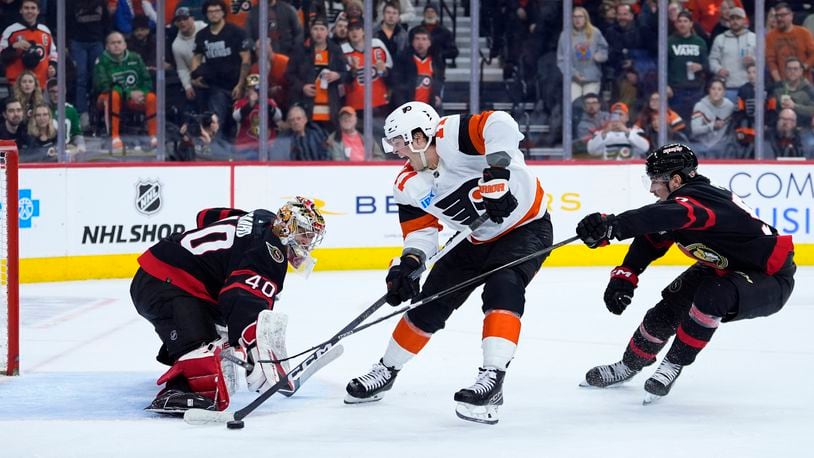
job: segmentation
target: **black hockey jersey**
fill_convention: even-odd
[[[256,320],[260,310],[273,308],[275,297],[282,289],[287,269],[287,248],[271,230],[275,214],[266,210],[245,211],[233,209],[206,209],[198,213],[197,228],[183,233],[174,234],[160,241],[139,257],[138,262],[143,270],[152,276],[175,286],[195,297],[212,304],[213,308],[227,324],[231,343],[236,345],[243,329]]]
[[[756,270],[772,275],[783,267],[794,248],[791,235],[779,235],[777,230],[759,219],[755,213],[735,195],[731,191],[711,185],[706,177],[698,176],[669,195],[666,200],[618,214],[618,236],[620,240],[635,237],[623,264],[640,274],[653,260],[664,255],[673,242],[686,254],[697,261],[722,271],[737,270]]]

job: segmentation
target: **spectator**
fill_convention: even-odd
[[[104,39],[109,32],[111,22],[105,0],[75,0],[70,2],[66,17],[66,29],[70,55],[76,66],[75,82],[76,86],[75,93],[76,108],[80,115],[79,124],[74,127],[85,129],[89,128],[89,101],[88,94],[92,87],[93,66],[104,49]]]
[[[235,155],[241,159],[257,159],[259,150],[260,126],[260,96],[259,92],[261,83],[260,75],[255,73],[248,75],[246,85],[246,96],[235,102],[233,109],[233,117],[238,126],[237,135],[235,141]],[[266,141],[270,144],[277,136],[277,127],[282,120],[282,113],[273,98],[269,97],[267,101],[268,119],[268,131]]]
[[[792,25],[793,14],[791,8],[787,3],[781,2],[774,7],[777,27],[766,35],[766,62],[772,78],[776,82],[780,82],[786,79],[784,69],[789,57],[795,57],[802,63],[803,71],[810,71],[814,66],[814,36],[804,27]]]
[[[592,156],[600,156],[604,159],[615,159],[619,160],[641,158],[650,147],[648,140],[644,136],[644,132],[638,127],[628,127],[629,115],[629,109],[625,103],[615,103],[611,108],[610,120],[601,131],[597,131],[587,144],[587,151]]]
[[[347,58],[353,77],[350,83],[346,85],[346,103],[358,111],[364,109],[364,55],[365,35],[362,21],[358,20],[349,24],[349,42],[343,45],[343,51]],[[388,96],[389,89],[387,80],[393,67],[393,61],[384,44],[380,40],[373,38],[372,43],[372,66],[375,73],[372,76],[372,106],[374,115],[382,118],[387,115],[389,101]]]
[[[722,80],[714,77],[708,87],[708,94],[695,105],[691,123],[692,139],[698,143],[700,147],[695,151],[701,151],[703,156],[709,158],[727,158],[732,151],[731,134],[732,116],[735,110],[735,105],[728,99],[724,97],[725,88]]]
[[[814,87],[808,80],[803,77],[803,64],[798,57],[790,56],[785,64],[784,81],[775,88],[775,96],[779,102],[780,109],[793,109],[797,115],[800,124],[804,125],[808,125],[814,116]]]
[[[17,146],[18,151],[22,151],[24,147],[28,144],[28,138],[27,129],[23,121],[23,109],[21,103],[12,96],[3,100],[3,120],[0,124],[0,140],[14,140]]]
[[[109,34],[106,40],[106,49],[99,58],[94,69],[94,90],[98,95],[97,104],[104,110],[106,123],[108,122],[111,135],[111,147],[114,152],[121,152],[124,146],[120,136],[120,117],[123,101],[127,104],[128,109],[145,112],[148,124],[148,132],[150,136],[150,148],[158,147],[156,120],[156,97],[152,89],[152,81],[146,66],[140,56],[129,51],[122,33],[113,31]]]
[[[782,109],[779,114],[775,129],[771,129],[767,134],[764,149],[764,154],[767,159],[780,158],[804,158],[810,156],[812,153],[803,142],[802,135],[797,123],[798,118],[794,111],[790,109]]]
[[[420,25],[413,30],[410,48],[406,49],[398,56],[395,66],[395,75],[398,75],[398,79],[395,83],[396,88],[394,96],[395,101],[390,105],[398,106],[411,101],[419,101],[429,104],[438,111],[442,111],[442,97],[445,80],[445,63],[443,59],[433,56],[430,51],[432,45],[430,33]]]
[[[173,19],[174,24],[178,29],[178,33],[172,44],[172,50],[176,66],[176,70],[184,90],[187,101],[190,103],[196,100],[196,89],[192,84],[192,80],[190,75],[195,47],[195,38],[197,33],[206,27],[205,23],[201,21],[197,21],[192,17],[190,9],[186,7],[180,7],[176,9]]]
[[[639,114],[636,122],[636,126],[641,128],[646,131],[651,126],[654,119],[659,119],[659,110],[660,94],[654,91],[649,97],[647,105],[643,108]],[[686,122],[674,111],[667,106],[667,125],[670,132],[683,132],[686,128]],[[669,97],[669,89],[668,91],[668,99]]]
[[[152,4],[149,0],[107,0],[108,10],[113,22],[113,28],[121,33],[125,36],[129,36],[133,31],[133,22],[135,17],[140,16],[146,16],[151,22],[151,27],[155,27],[157,14]]]
[[[25,70],[33,71],[40,83],[40,87],[44,87],[48,78],[54,76],[57,57],[54,37],[47,26],[37,22],[40,13],[38,0],[22,0],[20,8],[21,20],[8,26],[2,33],[0,40],[0,57],[5,65],[6,77],[9,84],[13,84],[21,73]]]
[[[676,112],[684,119],[689,119],[692,112],[693,105],[701,96],[704,85],[704,72],[708,69],[709,63],[707,47],[703,39],[693,33],[693,26],[691,14],[686,11],[681,11],[675,22],[676,32],[668,38],[668,82],[674,94],[671,105]]]
[[[406,25],[414,21],[416,17],[415,8],[411,0],[377,0],[376,11],[376,17],[384,17],[386,13],[386,9],[389,3],[397,7],[399,16],[399,22]],[[393,53],[392,49],[390,53]]]
[[[756,34],[746,29],[746,15],[744,10],[738,6],[729,10],[729,30],[715,37],[710,53],[709,60],[711,72],[726,82],[726,97],[733,102],[737,102],[737,92],[748,80],[746,66],[755,62]]]
[[[265,39],[268,63],[268,71],[267,75],[268,91],[269,97],[274,99],[278,106],[282,109],[287,109],[289,102],[289,82],[285,76],[290,60],[288,56],[274,51],[269,39]],[[260,61],[253,63],[250,72],[260,75]],[[255,45],[256,54],[258,59],[261,42],[258,40]]]
[[[746,159],[754,158],[755,120],[755,87],[757,76],[757,66],[753,63],[747,65],[747,83],[739,88],[736,111],[733,115],[733,124],[735,128],[736,149],[738,153],[737,158]],[[764,112],[766,125],[774,125],[777,117],[777,100],[772,94],[765,94],[766,106]]]
[[[608,32],[617,22],[616,5],[605,2],[604,1],[600,6],[599,14],[600,20],[597,26],[603,34],[608,40],[610,44],[614,44],[611,40]]]
[[[384,9],[381,22],[376,27],[373,32],[373,37],[381,40],[385,45],[392,56],[397,56],[408,47],[408,33],[404,26],[399,22],[399,3],[394,0],[389,0],[384,3]]]
[[[645,75],[655,71],[655,60],[645,44],[653,38],[643,33],[647,28],[636,24],[635,17],[630,5],[619,4],[615,9],[616,22],[608,27],[605,37],[609,46],[608,53],[607,68],[611,70],[609,79],[616,79],[622,77],[625,69],[635,68],[638,75]]]
[[[650,148],[648,153],[653,151],[659,143],[660,116],[657,114],[649,120],[649,124],[643,127],[643,134],[650,144]],[[682,131],[668,130],[666,139],[667,143],[678,143],[689,144],[689,140],[686,134]]]
[[[348,43],[348,25],[349,23],[347,17],[344,13],[340,13],[336,18],[331,32],[331,41],[337,45],[341,48],[345,43]]]
[[[249,73],[251,64],[251,42],[243,30],[232,24],[225,23],[226,5],[223,0],[207,0],[202,7],[210,24],[195,35],[196,46],[194,52],[191,70],[192,85],[207,104],[208,110],[215,113],[219,122],[228,119],[233,102],[242,97],[244,82]]]
[[[33,116],[33,110],[35,106],[44,103],[45,100],[37,79],[33,72],[26,70],[20,74],[12,89],[13,96],[22,104],[23,110],[23,123],[27,123],[29,119]]]
[[[141,56],[148,69],[152,72],[156,72],[156,42],[155,38],[151,33],[149,23],[149,19],[145,16],[136,16],[133,20],[132,33],[127,39],[127,48],[131,51]]]
[[[294,53],[301,49],[303,45],[303,30],[298,17],[297,11],[288,2],[277,0],[268,0],[268,36],[271,40],[272,46],[274,51],[290,57]],[[250,35],[255,42],[259,37],[259,8],[254,8],[249,16],[248,22],[250,31]]]
[[[364,138],[357,128],[357,117],[356,112],[352,107],[346,106],[339,110],[339,129],[329,135],[327,141],[331,156],[334,161],[366,161]],[[384,154],[378,143],[374,141],[372,145],[372,155],[374,160],[381,160],[385,159]]]
[[[329,133],[335,129],[336,121],[334,117],[341,106],[340,88],[342,84],[350,83],[353,77],[348,67],[348,63],[342,49],[332,41],[328,40],[328,23],[324,17],[319,17],[312,20],[310,30],[310,45],[306,47],[304,53],[300,53],[291,61],[285,78],[289,83],[293,99],[306,110],[309,119],[322,127]]]
[[[317,125],[308,121],[307,115],[304,109],[296,104],[290,108],[287,116],[287,120],[290,128],[290,160],[297,161],[325,161],[331,159],[327,144],[326,133]]]
[[[71,104],[66,102],[64,106],[65,120],[64,132],[66,137],[66,146],[70,152],[83,153],[86,149],[85,141],[80,124],[80,116],[75,107]],[[58,95],[59,97],[58,83],[56,79],[50,79],[47,83],[47,88],[46,92],[49,105],[52,111],[52,117],[56,123],[58,119]]]
[[[431,52],[443,59],[454,59],[458,56],[459,52],[453,36],[450,30],[443,26],[438,15],[438,6],[431,2],[427,2],[423,12],[423,20],[420,25],[424,26],[430,33],[432,43],[435,45]],[[410,42],[415,29],[414,27],[409,34]]]
[[[558,42],[557,58],[559,70],[564,73],[565,53],[570,51],[572,63],[571,102],[588,93],[599,93],[602,79],[602,73],[600,65],[608,60],[608,45],[600,31],[592,25],[586,9],[581,7],[575,7],[573,11],[573,27],[571,31],[572,49],[567,51],[564,47],[564,35],[567,31],[563,31]]]
[[[28,131],[28,143],[21,152],[20,157],[20,162],[56,162],[58,158],[57,149],[57,128],[52,116],[50,107],[43,102],[35,106],[33,116],[29,119],[27,127]]]
[[[709,49],[717,36],[724,32],[729,28],[730,12],[731,8],[736,7],[743,8],[742,0],[690,0],[686,5],[687,9],[692,12],[692,18],[696,26],[697,33],[704,38]]]
[[[598,95],[594,93],[588,93],[582,97],[583,105],[583,109],[578,123],[576,127],[576,137],[575,148],[576,152],[587,152],[587,144],[590,139],[608,123],[610,116],[608,112],[601,110],[601,104]]]
[[[220,133],[220,123],[217,114],[210,112],[205,112],[198,116],[189,114],[179,130],[181,140],[175,154],[170,156],[170,160],[185,161],[208,160],[232,160],[232,147],[223,137]]]
[[[349,23],[354,21],[363,19],[364,9],[363,4],[361,0],[342,0],[344,7],[344,11],[348,19]]]

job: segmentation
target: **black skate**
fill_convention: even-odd
[[[643,404],[648,405],[664,396],[668,394],[683,368],[683,366],[670,362],[665,358],[659,366],[654,374],[646,381],[644,386],[646,393]]]
[[[384,365],[381,359],[367,374],[353,379],[349,382],[346,388],[347,395],[344,401],[347,404],[356,404],[377,401],[381,399],[386,391],[390,390],[399,371],[393,368]]]
[[[216,410],[215,403],[213,400],[192,392],[187,392],[175,389],[165,389],[158,393],[158,394],[153,402],[143,410],[164,414],[175,415],[183,415],[185,411],[193,408],[197,409]]]
[[[505,372],[494,368],[479,368],[478,377],[474,384],[455,393],[454,400],[458,402],[456,409],[456,413],[459,418],[470,421],[487,424],[495,424],[499,421],[498,414],[498,406],[503,404],[502,384],[505,376]]]
[[[639,371],[632,369],[621,361],[608,365],[602,365],[594,367],[587,372],[584,381],[579,384],[583,387],[592,387],[603,388],[620,385],[633,378]]]

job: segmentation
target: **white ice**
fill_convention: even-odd
[[[153,360],[159,341],[148,322],[138,316],[129,300],[129,281],[121,280],[22,285],[22,376],[0,378],[0,457],[273,457],[278,456],[511,457],[796,457],[811,456],[810,435],[814,429],[814,341],[810,338],[814,314],[814,267],[798,269],[796,290],[783,310],[771,317],[723,325],[695,364],[685,370],[671,394],[654,405],[642,407],[643,382],[656,367],[652,366],[623,388],[600,390],[577,387],[589,367],[617,361],[644,312],[680,268],[654,267],[643,275],[633,304],[621,318],[608,313],[601,300],[608,268],[544,268],[529,288],[520,346],[507,376],[499,425],[489,426],[459,420],[454,414],[453,392],[472,383],[480,362],[481,310],[477,291],[399,376],[393,390],[378,403],[349,406],[342,403],[346,381],[367,371],[382,354],[396,319],[345,339],[345,355],[316,374],[292,399],[276,396],[248,417],[244,430],[228,430],[223,426],[193,426],[143,411],[158,389],[154,382],[165,368]],[[278,309],[289,314],[288,347],[291,354],[331,336],[383,293],[383,272],[316,273],[309,279],[289,275]],[[232,408],[240,409],[255,397],[245,391],[233,398]]]

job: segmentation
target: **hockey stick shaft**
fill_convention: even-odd
[[[328,341],[321,345],[303,361],[289,372],[286,377],[276,383],[266,391],[262,393],[253,401],[245,407],[234,413],[234,420],[242,420],[261,405],[279,390],[287,387],[289,379],[297,379],[311,363],[329,351],[350,331],[357,327],[377,310],[387,302],[385,294],[344,327],[333,337]],[[458,233],[438,252],[427,262],[436,261],[451,250],[472,232],[489,218],[485,215],[481,215],[464,231]],[[424,269],[418,269],[417,275],[421,274]]]
[[[497,272],[520,264],[536,257],[544,255],[556,249],[569,244],[579,239],[577,235],[555,244],[495,268],[470,279],[427,297],[417,302],[401,308],[388,314],[378,318],[368,323],[359,326],[345,333],[342,338],[346,337],[373,326],[394,316],[402,314],[410,310],[480,282],[489,276]]]

